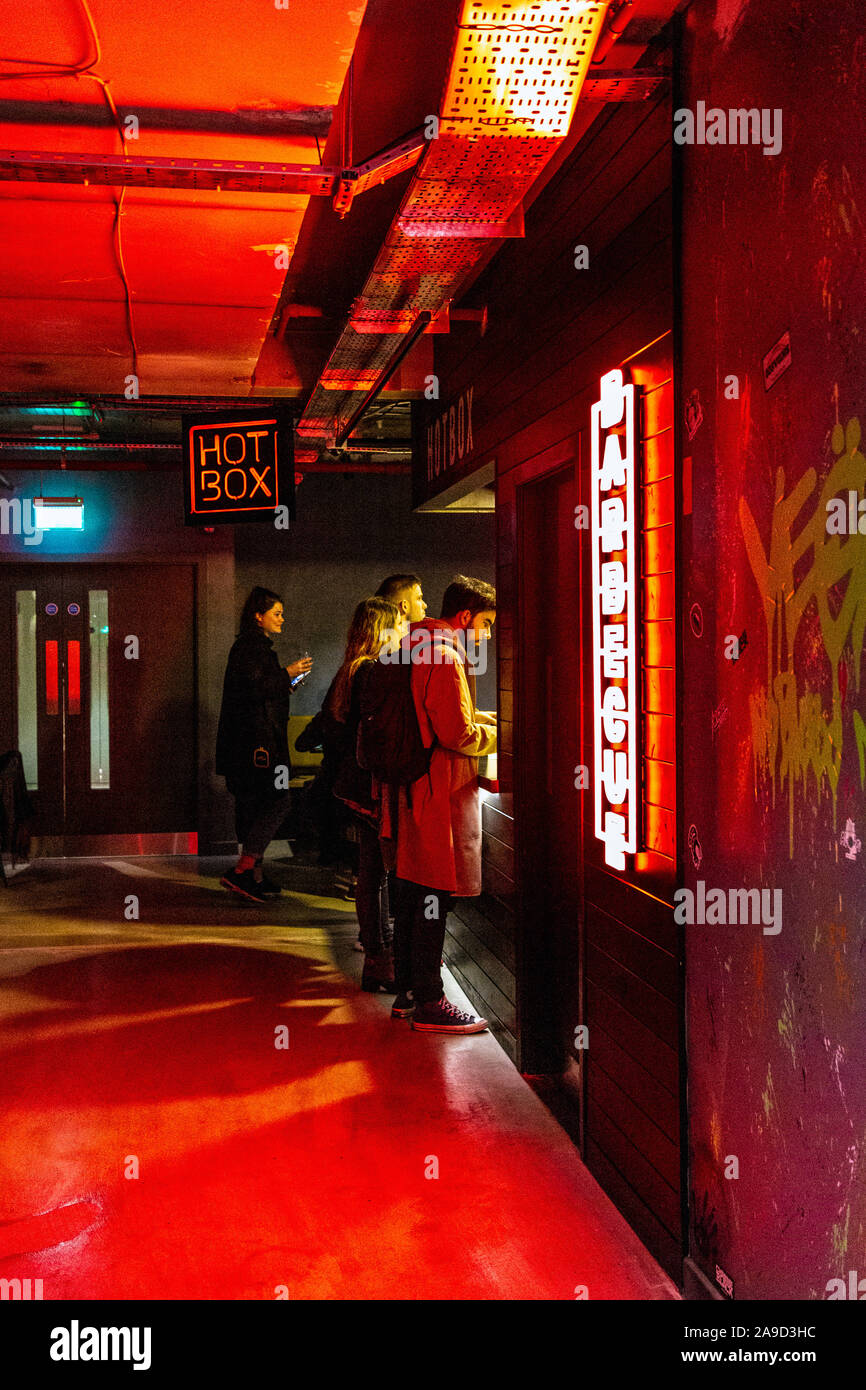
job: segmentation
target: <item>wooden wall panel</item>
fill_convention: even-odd
[[[680,963],[672,911],[677,815],[677,712],[675,551],[673,297],[670,99],[664,96],[642,105],[608,106],[527,214],[525,239],[506,242],[466,299],[489,309],[485,337],[459,329],[435,341],[436,371],[447,400],[473,386],[474,451],[480,465],[495,457],[497,474],[499,797],[487,800],[483,813],[484,896],[471,904],[457,903],[446,943],[448,964],[520,1066],[527,1020],[514,963],[538,943],[523,940],[529,917],[519,906],[533,893],[533,871],[521,849],[521,801],[510,804],[521,747],[521,595],[525,572],[518,529],[518,490],[564,466],[574,467],[586,498],[589,413],[601,374],[622,363],[642,390],[642,501],[644,794],[646,847],[624,875],[605,868],[588,814],[585,843],[574,847],[584,864],[583,915],[573,928],[581,933],[583,1009],[591,1041],[580,1062],[587,1163],[659,1259],[677,1279],[681,1275],[679,1058],[681,1046]],[[585,653],[588,612],[579,613],[563,640],[577,642]],[[591,713],[575,691],[574,714],[586,746]],[[589,270],[575,268],[574,245],[589,246]]]

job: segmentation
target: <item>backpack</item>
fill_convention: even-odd
[[[356,755],[358,764],[379,781],[395,785],[409,785],[428,773],[436,740],[427,749],[423,742],[415,708],[411,682],[413,668],[411,663],[402,661],[389,663],[371,659],[358,671],[360,712],[357,736]]]

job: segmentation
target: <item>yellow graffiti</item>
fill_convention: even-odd
[[[788,793],[790,853],[793,857],[795,793],[805,794],[808,775],[814,776],[819,795],[826,784],[832,796],[834,830],[843,738],[839,664],[846,647],[853,648],[853,686],[859,692],[864,634],[866,630],[866,536],[857,533],[844,537],[827,534],[827,501],[854,490],[862,497],[866,488],[866,459],[860,451],[861,429],[856,416],[843,429],[838,423],[832,433],[832,451],[838,456],[799,532],[793,534],[798,518],[814,493],[818,476],[810,468],[787,495],[784,469],[777,470],[769,551],[765,549],[748,503],[741,497],[739,507],[740,523],[749,560],[761,597],[766,628],[767,688],[749,698],[755,767],[770,779],[775,800],[777,785]],[[824,652],[830,668],[831,698],[829,710],[820,692],[799,686],[794,668],[795,644],[806,610],[815,601]],[[800,563],[811,551],[812,564],[804,574]],[[836,589],[847,578],[843,593]],[[861,756],[861,784],[864,770]]]

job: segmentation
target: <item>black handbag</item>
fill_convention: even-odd
[[[378,822],[379,806],[372,793],[372,776],[358,765],[355,749],[351,748],[345,755],[338,770],[333,787],[333,794],[347,805],[352,811],[373,822]]]
[[[346,725],[344,751],[339,764],[333,787],[334,795],[348,806],[352,811],[368,820],[377,822],[379,814],[378,802],[373,798],[371,774],[360,766],[357,754],[360,735],[360,710],[358,696],[359,690],[356,672]]]

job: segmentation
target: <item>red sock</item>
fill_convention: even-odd
[[[246,872],[252,869],[256,862],[255,856],[250,854],[242,853],[236,866],[237,872]]]

